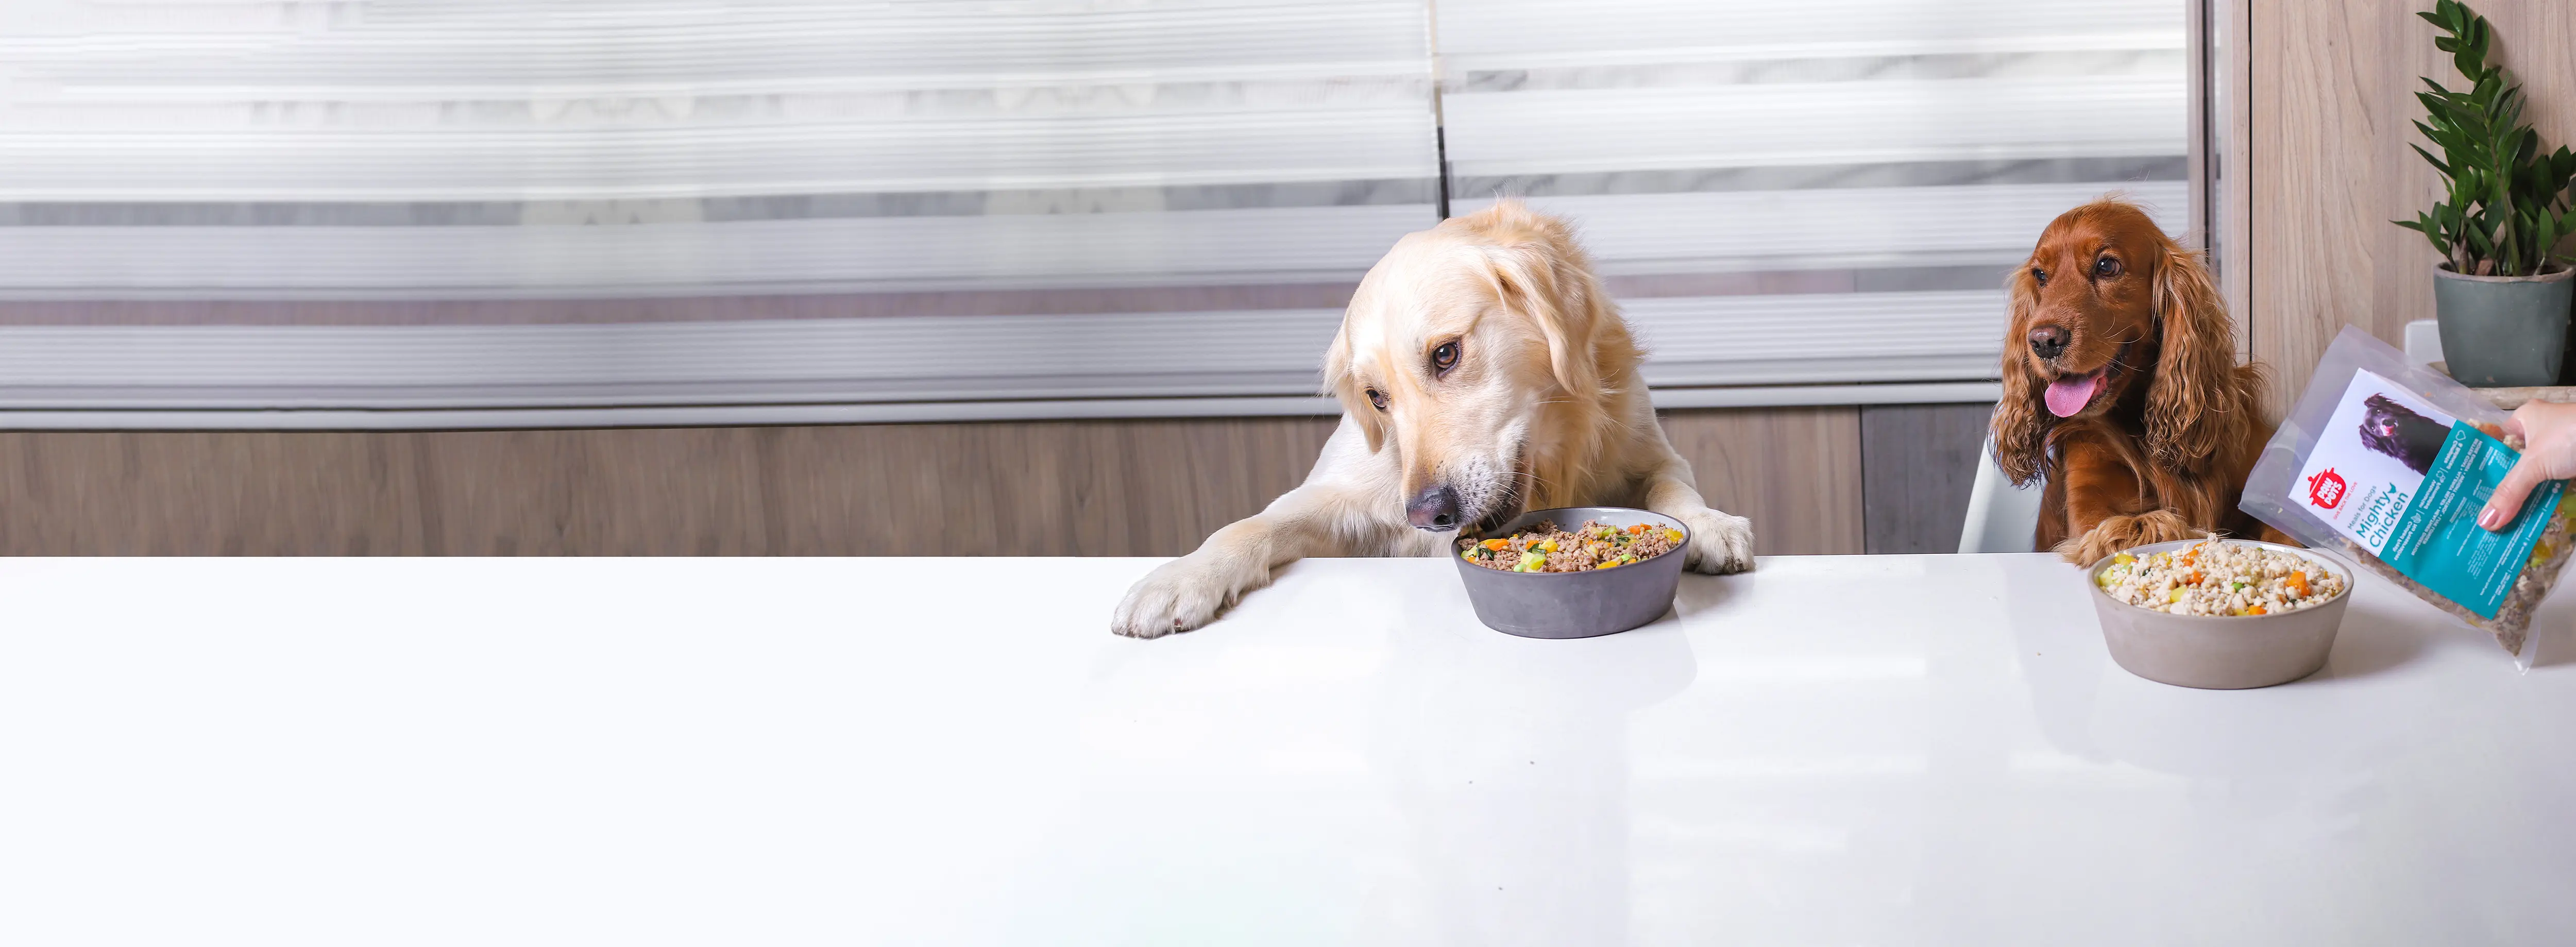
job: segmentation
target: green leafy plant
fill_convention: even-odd
[[[2526,276],[2543,274],[2551,261],[2569,259],[2552,253],[2559,240],[2576,230],[2576,212],[2566,201],[2567,186],[2576,173],[2576,155],[2563,146],[2552,154],[2540,154],[2538,133],[2521,121],[2524,102],[2520,84],[2510,84],[2503,68],[2486,63],[2494,31],[2488,21],[2457,0],[2438,0],[2433,11],[2418,14],[2448,34],[2434,41],[2471,83],[2466,91],[2455,92],[2429,78],[2421,79],[2431,90],[2416,93],[2429,115],[2414,127],[2444,151],[2439,159],[2419,145],[2411,146],[2439,171],[2447,183],[2447,197],[2414,220],[2392,222],[2426,235],[2453,271],[2471,275]]]

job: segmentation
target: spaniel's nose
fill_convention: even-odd
[[[2044,326],[2032,330],[2028,335],[2028,342],[2034,354],[2043,359],[2055,359],[2064,351],[2068,343],[2069,335],[2065,329],[2055,326]]]
[[[1407,508],[1409,522],[1417,528],[1432,531],[1443,531],[1456,528],[1459,524],[1459,505],[1457,493],[1447,486],[1434,486],[1424,490],[1408,501]]]

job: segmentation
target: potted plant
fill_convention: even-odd
[[[2447,366],[2452,377],[2472,386],[2554,385],[2565,347],[2576,274],[2553,249],[2576,227],[2576,212],[2565,199],[2569,181],[2576,176],[2576,157],[2565,147],[2542,155],[2536,131],[2522,121],[2523,90],[2487,59],[2493,32],[2488,21],[2457,0],[2439,0],[2432,11],[2418,14],[2448,35],[2434,41],[2471,83],[2465,91],[2453,91],[2427,77],[2421,80],[2431,89],[2416,96],[2430,114],[2414,127],[2444,151],[2439,159],[2419,145],[2412,146],[2439,171],[2446,184],[2446,197],[2414,220],[2393,222],[2424,234],[2444,257],[2436,272],[2436,317]]]

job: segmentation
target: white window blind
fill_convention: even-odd
[[[2106,0],[2077,4],[2013,0],[1821,0],[1790,4],[1736,0],[1630,0],[1573,7],[1541,0],[1438,0],[1446,147],[1456,208],[1464,212],[1503,192],[1577,219],[1613,290],[1655,353],[1647,378],[1655,386],[1992,379],[2005,322],[2001,281],[2055,214],[2105,192],[2126,191],[2178,232],[2186,216],[2187,70],[2183,0]]]
[[[1332,410],[1313,394],[1317,364],[1351,286],[1398,235],[1433,224],[1444,184],[1460,213],[1507,192],[1576,218],[1656,352],[1649,379],[1661,386],[1948,382],[1991,378],[2003,271],[2056,210],[2119,186],[2183,219],[2182,0],[2060,8],[2033,2],[1842,2],[1779,11],[1746,2],[1533,3],[1400,0],[845,3],[820,0],[371,0],[331,3],[16,1],[0,5],[0,406],[19,425],[84,424],[83,411],[176,426],[244,423],[236,412],[290,408],[338,425],[599,423],[581,411],[660,411],[637,423]],[[423,421],[353,421],[351,412],[422,412]]]
[[[1426,10],[1419,0],[1260,2],[838,2],[834,0],[398,0],[338,3],[20,1],[0,9],[0,306],[0,403],[23,409],[569,407],[1277,395],[1312,401],[1317,363],[1350,287],[1394,238],[1435,222],[1438,187]]]

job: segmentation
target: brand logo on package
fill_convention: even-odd
[[[2331,467],[2308,479],[2309,502],[2318,508],[2331,510],[2338,506],[2347,492],[2347,483]]]

